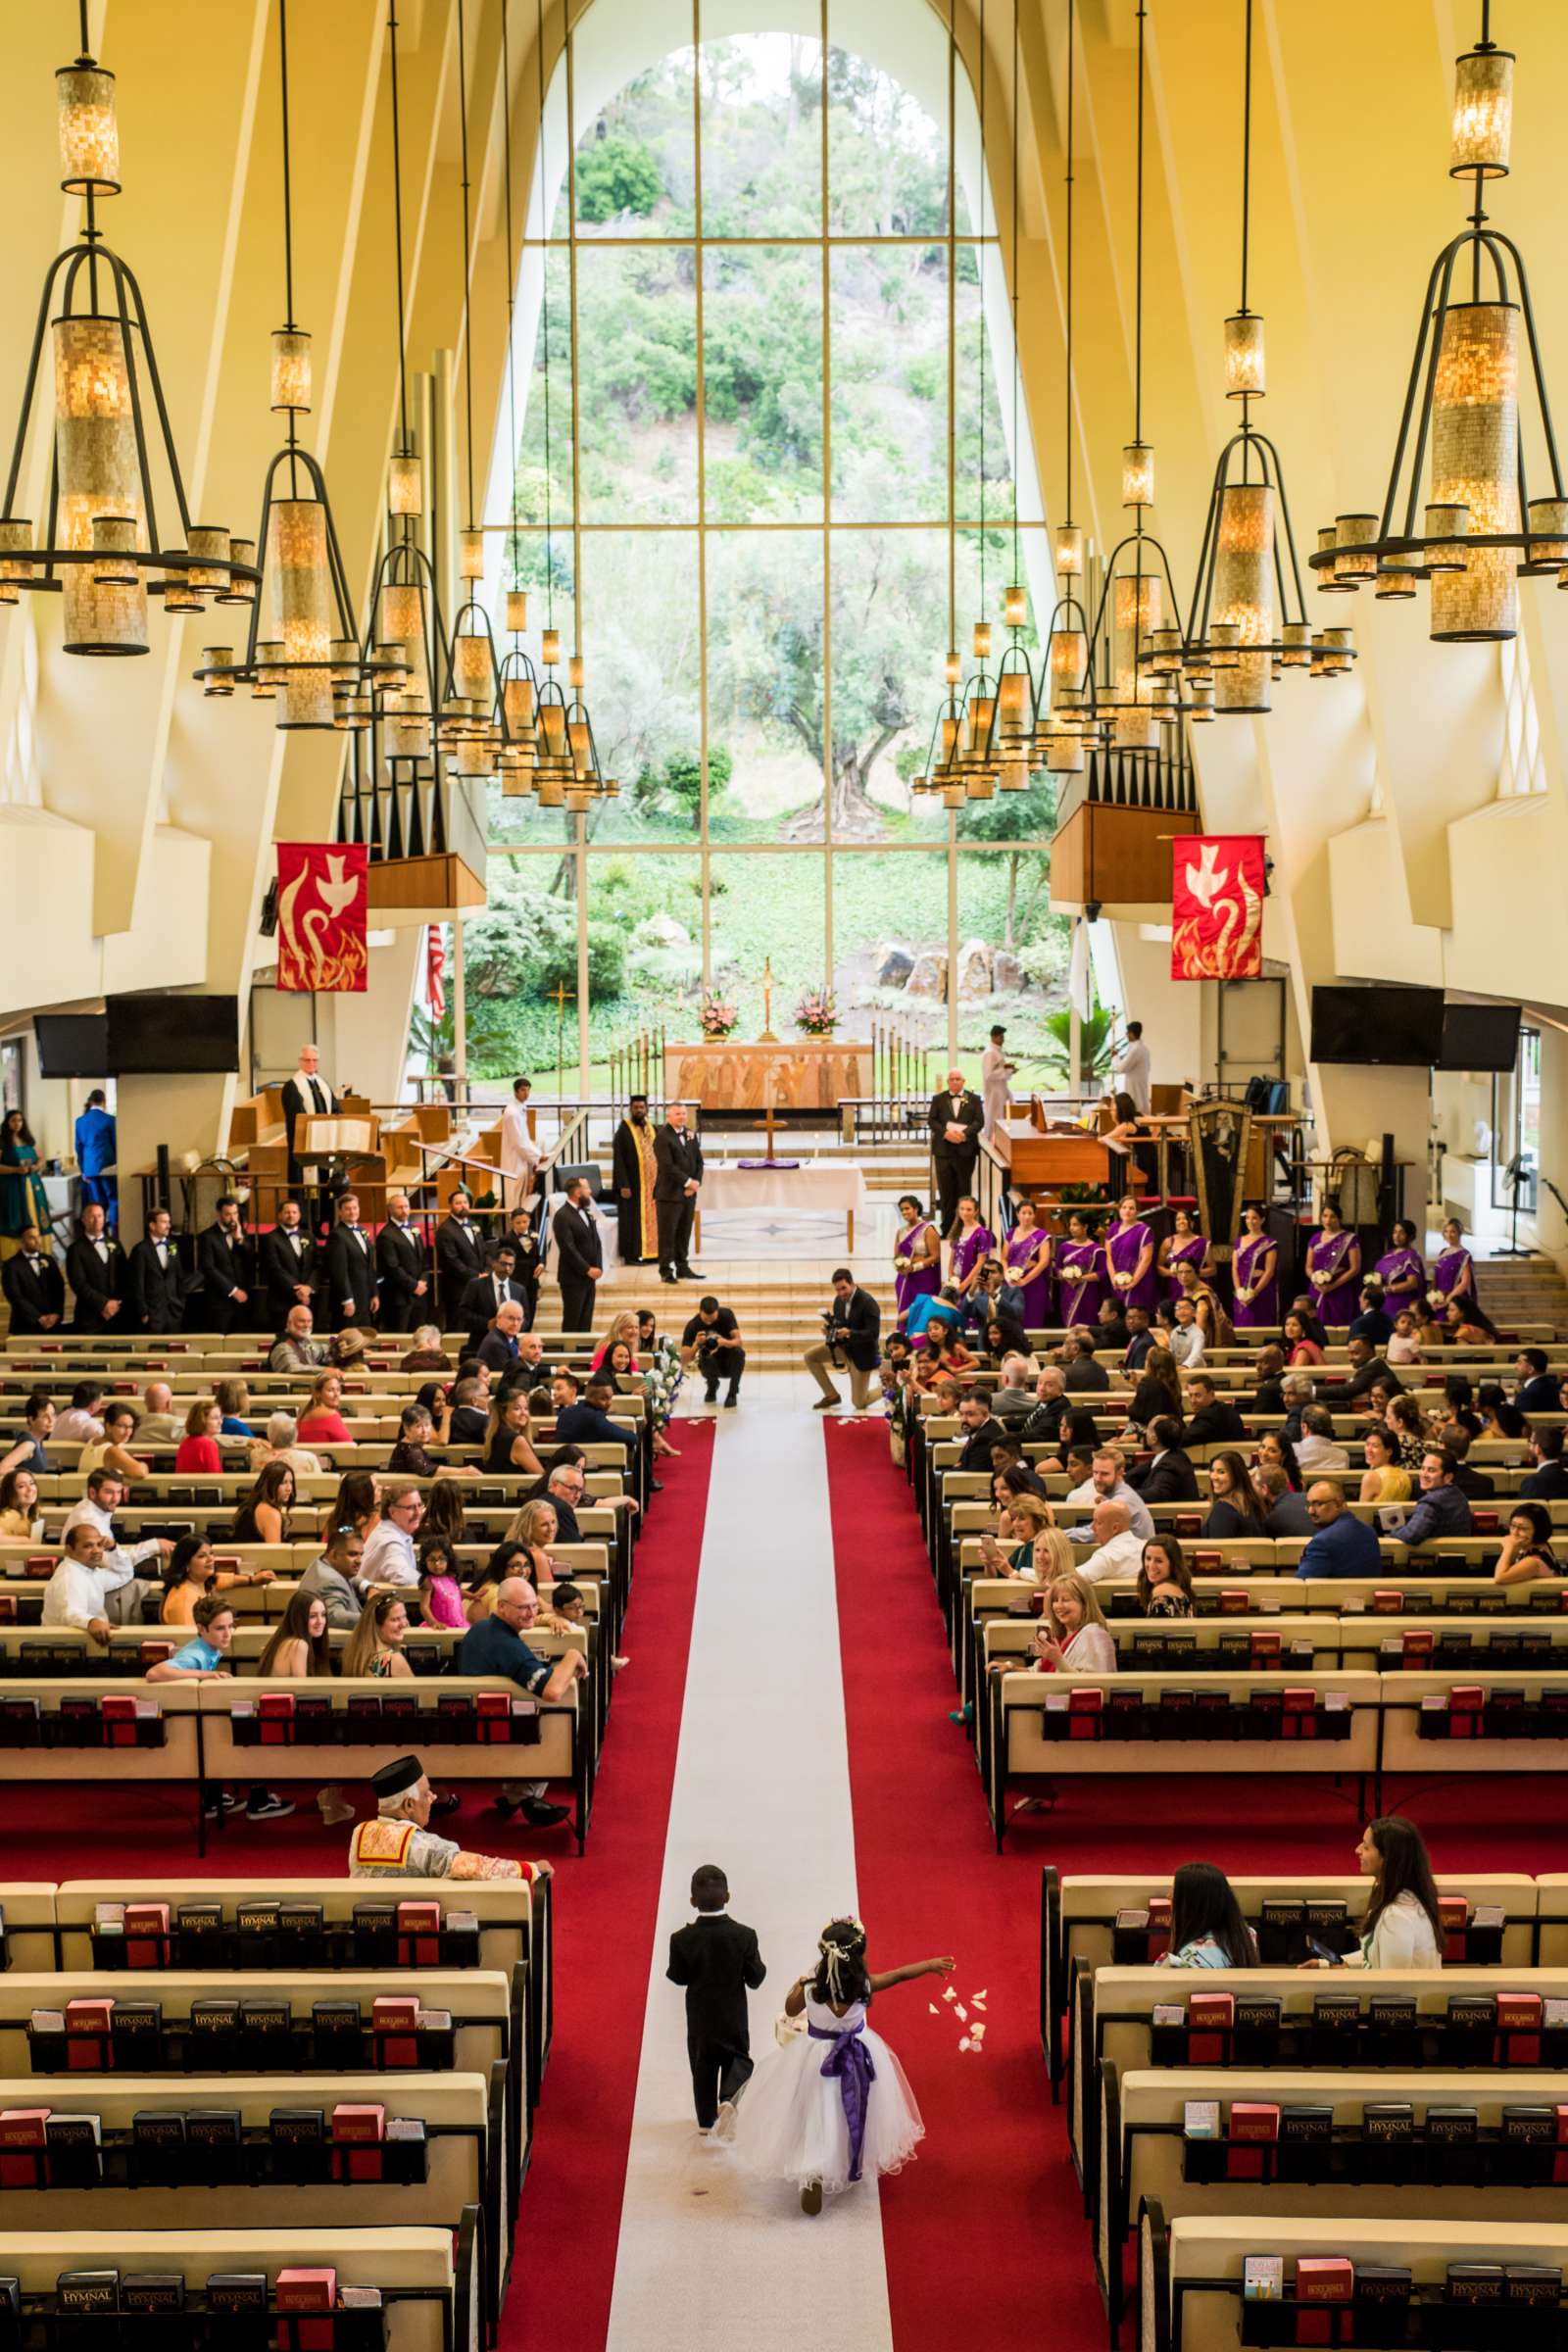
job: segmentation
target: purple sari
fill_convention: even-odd
[[[953,1279],[958,1283],[964,1281],[976,1263],[995,1250],[995,1239],[989,1228],[978,1224],[960,1233],[953,1248]]]
[[[1009,1236],[1003,1252],[1009,1279],[1020,1288],[1023,1300],[1022,1320],[1026,1330],[1047,1327],[1051,1322],[1052,1281],[1049,1262],[1050,1237],[1037,1228],[1029,1233],[1015,1232]],[[1017,1271],[1043,1247],[1049,1255],[1047,1265],[1035,1278],[1026,1283],[1020,1281]]]
[[[1384,1305],[1391,1316],[1404,1308],[1419,1308],[1424,1299],[1427,1286],[1424,1259],[1420,1252],[1409,1247],[1402,1247],[1383,1254],[1376,1263],[1375,1272],[1384,1286]],[[1409,1292],[1392,1293],[1389,1287],[1392,1282],[1409,1276],[1415,1276],[1415,1288]]]
[[[1477,1295],[1474,1273],[1474,1263],[1471,1253],[1461,1246],[1453,1249],[1445,1249],[1436,1259],[1433,1272],[1433,1286],[1444,1294],[1445,1298],[1450,1298],[1456,1294],[1474,1298]]]
[[[1200,1235],[1195,1234],[1180,1241],[1173,1241],[1169,1255],[1169,1271],[1166,1276],[1157,1278],[1163,1283],[1163,1294],[1166,1300],[1172,1302],[1183,1294],[1178,1275],[1178,1267],[1184,1262],[1192,1262],[1195,1272],[1200,1273],[1202,1260],[1207,1249],[1206,1240]]]
[[[1115,1225],[1107,1233],[1105,1248],[1110,1268],[1121,1275],[1133,1272],[1143,1249],[1152,1246],[1152,1237],[1148,1226],[1140,1220],[1129,1226]],[[1158,1281],[1154,1268],[1152,1251],[1150,1267],[1144,1276],[1128,1290],[1114,1285],[1107,1286],[1110,1295],[1122,1308],[1139,1305],[1152,1311],[1158,1297]]]
[[[900,1234],[895,1246],[895,1256],[906,1261],[905,1269],[896,1273],[896,1314],[901,1323],[917,1297],[936,1295],[941,1286],[940,1263],[934,1263],[910,1269],[908,1261],[912,1258],[915,1247],[934,1230],[928,1220],[921,1219]]]
[[[1233,1308],[1233,1321],[1237,1328],[1277,1327],[1280,1322],[1280,1299],[1276,1252],[1275,1272],[1250,1300],[1235,1298]],[[1263,1251],[1276,1247],[1271,1236],[1265,1233],[1243,1239],[1237,1246],[1233,1262],[1234,1279],[1239,1286],[1250,1287],[1254,1279],[1254,1268]]]
[[[1101,1278],[1103,1255],[1101,1245],[1088,1242],[1078,1243],[1067,1241],[1058,1245],[1054,1255],[1058,1278],[1058,1302],[1062,1324],[1070,1329],[1096,1324],[1104,1287]],[[1082,1268],[1084,1277],[1080,1282],[1062,1278],[1068,1268]]]
[[[1336,1276],[1342,1273],[1357,1239],[1356,1235],[1343,1230],[1330,1236],[1315,1234],[1308,1250],[1307,1264],[1309,1274]],[[1314,1284],[1310,1285],[1316,1311],[1326,1330],[1344,1329],[1353,1320],[1357,1310],[1358,1282],[1348,1282],[1333,1292],[1321,1290]]]

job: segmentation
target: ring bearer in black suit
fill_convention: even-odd
[[[690,1262],[691,1233],[704,1167],[701,1142],[686,1129],[687,1105],[679,1102],[668,1104],[665,1124],[657,1131],[655,1142],[656,1172],[654,1185],[661,1278],[665,1282],[702,1277]]]
[[[971,1192],[985,1111],[980,1098],[964,1086],[961,1070],[950,1070],[946,1088],[933,1097],[928,1114],[938,1196],[938,1226],[941,1239],[947,1241],[956,1217],[959,1199]]]
[[[734,2134],[736,2105],[754,2070],[749,2051],[748,1990],[760,1987],[766,1973],[755,1931],[728,1917],[729,1890],[723,1870],[707,1864],[693,1874],[690,1896],[697,1918],[671,1936],[667,1978],[685,1990],[688,2051],[699,2132],[727,2139]]]
[[[415,1321],[423,1321],[431,1287],[423,1239],[410,1220],[410,1202],[407,1194],[395,1193],[387,1200],[387,1217],[376,1238],[375,1260],[381,1283],[381,1305],[377,1328],[400,1333],[409,1331]]]

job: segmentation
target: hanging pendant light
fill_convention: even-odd
[[[1327,635],[1313,632],[1306,616],[1299,566],[1278,450],[1251,420],[1251,407],[1267,393],[1263,320],[1249,305],[1253,0],[1244,0],[1245,41],[1240,310],[1224,321],[1225,395],[1241,402],[1241,427],[1226,444],[1216,465],[1185,640],[1176,631],[1147,656],[1151,670],[1159,670],[1177,655],[1185,679],[1204,697],[1194,717],[1268,712],[1272,678],[1284,669],[1308,669],[1312,675],[1344,675],[1350,663],[1348,631],[1336,631],[1335,661],[1326,662]],[[1400,593],[1414,593],[1406,577]]]
[[[938,799],[948,809],[957,809],[967,797],[965,776],[958,760],[965,726],[965,699],[962,692],[963,659],[957,648],[956,598],[956,423],[951,402],[948,422],[948,490],[947,513],[948,567],[948,649],[943,662],[944,688],[933,722],[924,767],[911,782],[911,794]],[[947,169],[947,265],[950,386],[954,381],[954,356],[956,347],[956,96],[959,62],[956,29],[956,0],[950,0],[948,31],[949,116]],[[982,185],[985,160],[982,150]]]
[[[1137,12],[1135,353],[1134,435],[1124,449],[1123,502],[1133,513],[1133,528],[1109,553],[1091,636],[1090,694],[1096,732],[1112,750],[1148,759],[1166,753],[1165,731],[1180,726],[1180,700],[1169,650],[1170,638],[1181,633],[1170,624],[1180,609],[1167,557],[1161,543],[1145,528],[1145,516],[1153,500],[1153,452],[1143,431],[1142,401],[1145,112],[1147,5],[1141,0]]]
[[[55,74],[63,191],[84,198],[79,242],[59,254],[46,271],[0,518],[0,609],[17,605],[21,592],[62,594],[65,653],[83,656],[132,656],[148,652],[148,598],[163,596],[168,612],[199,612],[207,599],[246,602],[255,592],[254,547],[217,526],[192,526],[143,298],[134,276],[103,238],[96,208],[121,191],[121,169],[114,74],[98,64],[89,49],[86,3],[80,0],[80,55]],[[32,520],[14,512],[39,390],[46,341],[53,359],[54,423],[48,515],[41,540],[35,540]],[[150,452],[161,451],[185,544],[161,546]],[[149,433],[143,389],[151,389],[155,430]]]
[[[276,701],[278,730],[360,730],[369,724],[373,692],[402,682],[409,668],[401,644],[362,646],[322,470],[298,440],[299,419],[310,413],[312,394],[311,337],[296,322],[294,305],[287,0],[278,0],[285,304],[286,323],[271,336],[270,407],[287,417],[287,439],[266,470],[259,533],[264,598],[254,605],[245,655],[237,662],[230,647],[204,648],[203,664],[193,673],[211,696],[230,696],[235,682],[250,685],[254,699]],[[267,636],[261,636],[265,604]]]
[[[1002,676],[991,669],[993,628],[986,614],[986,434],[987,346],[984,291],[984,248],[976,255],[980,298],[976,375],[976,403],[979,421],[978,513],[980,616],[971,630],[972,655],[977,666],[963,686],[957,747],[957,765],[966,802],[991,800],[1000,780],[1003,764],[1000,725],[1002,706]],[[983,240],[989,174],[987,140],[987,60],[986,0],[980,0],[978,26],[978,134],[981,236]],[[1033,698],[1031,689],[1028,739],[1032,742]]]
[[[507,541],[512,584],[506,589],[506,627],[512,641],[498,670],[503,735],[500,761],[503,797],[527,798],[537,787],[539,758],[539,675],[521,641],[527,622],[527,594],[519,583],[521,571],[516,479],[518,443],[515,387],[515,270],[512,237],[513,206],[513,158],[508,0],[502,2],[503,103],[507,270],[510,528]],[[545,418],[547,518],[549,514],[551,446],[549,393],[548,222],[544,215],[546,176],[546,105],[543,0],[537,0],[536,40],[539,135],[538,184],[542,250],[541,291],[546,370]],[[547,519],[547,577],[549,570],[550,527]]]
[[[1049,626],[1037,710],[1036,754],[1040,764],[1055,774],[1080,773],[1084,766],[1089,668],[1089,626],[1081,596],[1085,564],[1085,534],[1072,520],[1072,468],[1075,387],[1073,356],[1074,308],[1075,55],[1076,0],[1067,0],[1064,313],[1065,318],[1064,463],[1064,519],[1054,532],[1054,565],[1059,588]]]
[[[1381,515],[1342,515],[1308,561],[1326,587],[1348,592],[1372,581],[1377,597],[1407,598],[1418,579],[1430,581],[1430,635],[1437,642],[1498,641],[1518,633],[1518,577],[1556,573],[1559,587],[1568,586],[1568,513],[1527,278],[1517,245],[1488,224],[1482,199],[1486,181],[1507,176],[1510,157],[1514,58],[1491,39],[1491,0],[1482,0],[1481,39],[1456,65],[1449,176],[1475,180],[1470,223],[1442,250],[1431,269],[1406,396]],[[1521,324],[1551,484],[1549,496],[1531,498],[1519,417]],[[1421,474],[1430,448],[1430,481],[1423,501]]]

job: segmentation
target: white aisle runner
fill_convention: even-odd
[[[753,2183],[721,2145],[697,2138],[685,2051],[683,1996],[664,1977],[668,1934],[690,1918],[689,1880],[696,1865],[714,1861],[729,1875],[734,1914],[757,1929],[769,1979],[751,2003],[753,2058],[760,2065],[773,2047],[772,2026],[789,1984],[812,1963],[822,1923],[856,1904],[850,1785],[822,1431],[792,1380],[749,1377],[738,1412],[719,1414],[624,2199],[609,2341],[611,2352],[685,2352],[723,2340],[760,2352],[892,2352],[878,2192],[866,2183],[829,2201],[816,2221],[802,2216],[794,2190]]]

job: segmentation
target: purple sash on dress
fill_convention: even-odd
[[[1140,1221],[1130,1226],[1115,1225],[1108,1230],[1105,1248],[1110,1265],[1118,1273],[1129,1273],[1135,1265],[1142,1250],[1152,1238],[1148,1227]],[[1127,1290],[1111,1285],[1111,1294],[1124,1309],[1131,1304],[1151,1308],[1156,1303],[1157,1284],[1152,1258],[1149,1270],[1141,1280]]]
[[[1026,1328],[1043,1328],[1050,1320],[1051,1274],[1048,1267],[1028,1282],[1019,1284],[1024,1303],[1023,1321]],[[1031,1233],[1013,1232],[1004,1247],[1004,1260],[1010,1276],[1017,1282],[1016,1269],[1021,1267],[1047,1244],[1048,1238],[1037,1229]]]
[[[896,1312],[902,1318],[919,1296],[935,1296],[940,1288],[940,1269],[938,1265],[924,1265],[915,1270],[906,1269],[896,1274]],[[928,1220],[920,1220],[900,1235],[895,1245],[895,1255],[906,1259],[912,1257],[913,1247],[931,1230]]]
[[[835,2034],[808,2025],[808,2037],[833,2044],[819,2071],[824,2078],[838,2080],[850,2142],[850,2181],[858,2181],[861,2176],[861,2160],[866,2124],[867,2092],[877,2074],[870,2054],[863,2044],[863,2024]]]
[[[1443,1250],[1436,1261],[1434,1268],[1434,1286],[1443,1293],[1446,1298],[1450,1298],[1463,1282],[1467,1269],[1474,1269],[1471,1253],[1462,1247]],[[1465,1295],[1474,1295],[1473,1270]]]
[[[1098,1272],[1102,1251],[1099,1244],[1066,1242],[1060,1245],[1056,1253],[1058,1276],[1069,1266],[1083,1268],[1084,1279],[1076,1282],[1060,1280],[1058,1299],[1063,1327],[1074,1328],[1097,1321],[1102,1287]]]
[[[960,1282],[966,1279],[977,1258],[995,1250],[995,1240],[991,1230],[981,1225],[977,1225],[962,1234],[954,1247],[953,1262],[955,1278]]]
[[[1325,1238],[1320,1234],[1314,1238],[1308,1250],[1308,1267],[1310,1271],[1323,1272],[1335,1277],[1341,1275],[1355,1236],[1344,1232]],[[1312,1292],[1317,1314],[1325,1327],[1335,1328],[1347,1325],[1354,1318],[1356,1302],[1349,1289],[1343,1288],[1333,1293],[1313,1285]]]
[[[1425,1289],[1425,1261],[1417,1251],[1409,1248],[1402,1248],[1379,1257],[1374,1271],[1385,1286],[1385,1306],[1392,1311],[1421,1302]],[[1413,1293],[1389,1294],[1389,1286],[1392,1281],[1413,1272],[1417,1278],[1417,1287]]]
[[[1235,1298],[1233,1320],[1239,1327],[1273,1326],[1279,1323],[1279,1291],[1277,1273],[1250,1301]],[[1244,1239],[1238,1246],[1234,1262],[1235,1280],[1243,1287],[1251,1286],[1252,1268],[1259,1253],[1272,1245],[1272,1238],[1267,1233]]]

